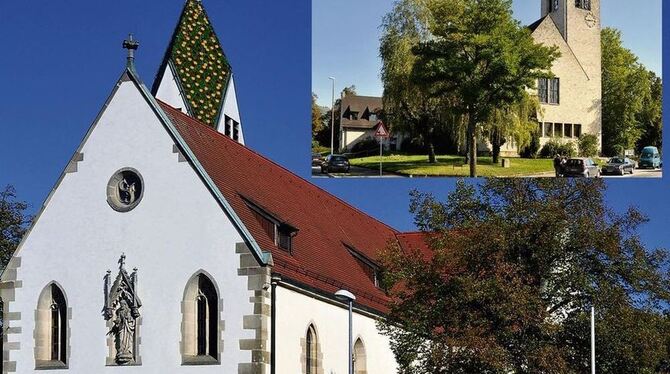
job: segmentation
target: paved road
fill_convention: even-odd
[[[350,173],[335,173],[323,174],[319,167],[312,167],[312,178],[379,178],[379,171],[355,166],[351,166]],[[633,175],[627,174],[623,176],[613,175],[604,175],[603,178],[612,179],[645,178],[662,178],[662,170],[636,169]],[[384,173],[383,178],[393,178],[406,177],[406,176],[389,173]],[[553,177],[554,173],[550,172],[541,174],[527,176],[530,177]]]
[[[379,170],[375,170],[354,166],[350,166],[350,173],[333,173],[323,174],[319,167],[312,167],[312,177],[317,178],[380,178]],[[403,176],[386,172],[385,172],[382,178],[394,178],[403,177]]]

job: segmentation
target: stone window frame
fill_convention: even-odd
[[[592,7],[591,0],[575,0],[575,6],[576,8],[588,11],[592,11]]]
[[[35,312],[35,324],[33,336],[34,342],[34,350],[35,370],[68,369],[71,353],[70,339],[71,335],[70,322],[72,318],[72,310],[63,287],[57,281],[50,281],[42,290],[39,295],[37,305]],[[65,353],[65,361],[51,359],[52,353],[52,311],[51,307],[53,300],[52,292],[53,288],[57,288],[63,297],[65,303],[64,308],[64,312],[66,317],[63,322],[62,331],[65,341],[64,345]]]
[[[321,348],[318,330],[317,331],[316,325],[312,320],[307,326],[302,336],[301,341],[301,362],[302,374],[307,374],[307,352],[308,348],[307,343],[307,334],[311,331],[314,337],[314,348],[312,353],[316,359],[316,366],[312,368],[314,369],[308,373],[311,374],[324,374],[323,365],[323,354]]]
[[[196,365],[220,365],[224,345],[223,336],[225,324],[222,317],[223,313],[223,301],[219,287],[213,276],[207,272],[201,269],[192,275],[186,283],[181,303],[181,331],[180,352],[182,360],[181,364],[185,366]],[[213,318],[217,321],[217,332],[215,353],[216,357],[209,355],[199,356],[197,353],[197,314],[196,299],[198,295],[200,277],[204,277],[211,283],[216,294],[215,297],[217,304],[217,316]],[[209,322],[213,319],[210,315]]]
[[[367,355],[365,347],[365,343],[362,337],[358,336],[354,341],[353,350],[354,374],[368,374],[367,363]],[[362,349],[362,354],[358,353],[356,349],[359,342]],[[361,363],[362,361],[363,368],[358,367]]]
[[[107,201],[111,208],[116,211],[122,213],[128,212],[137,207],[143,198],[145,189],[145,182],[143,176],[137,169],[130,167],[124,167],[114,172],[107,183],[106,191]],[[124,205],[118,201],[116,190],[118,180],[118,176],[125,172],[130,172],[136,175],[140,182],[140,194],[134,202],[128,205]]]

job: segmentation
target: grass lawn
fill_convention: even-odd
[[[469,176],[469,166],[465,164],[462,156],[443,155],[437,156],[437,163],[429,164],[427,155],[391,155],[383,157],[383,170],[400,174],[420,176]],[[554,172],[552,159],[532,159],[510,158],[511,168],[504,168],[499,165],[493,165],[491,157],[477,157],[477,175],[484,177],[505,177],[528,176]],[[352,165],[375,169],[379,168],[379,156],[350,159]]]

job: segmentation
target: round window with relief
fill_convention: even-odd
[[[138,171],[132,168],[123,168],[116,172],[110,179],[107,185],[107,201],[112,208],[119,212],[127,212],[135,208],[139,203],[143,197],[144,187],[143,179]]]

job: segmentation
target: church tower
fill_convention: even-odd
[[[600,80],[601,72],[601,34],[600,11],[600,0],[542,0],[542,17],[550,16],[556,25],[563,37],[591,80]]]
[[[152,94],[158,99],[211,126],[218,131],[244,145],[244,138],[236,96],[233,72],[209,18],[200,0],[187,0],[152,87]]]

